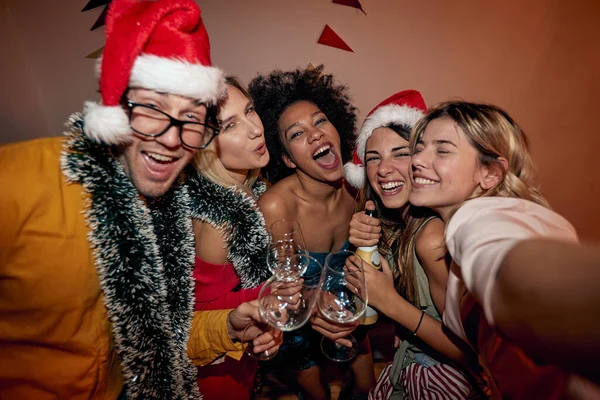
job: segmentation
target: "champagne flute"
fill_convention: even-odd
[[[273,223],[270,228],[271,245],[269,251],[268,264],[269,268],[279,281],[293,281],[305,272],[302,268],[306,266],[304,263],[298,262],[302,259],[293,259],[292,256],[298,254],[307,254],[306,246],[300,226],[297,221],[285,219],[281,219]]]
[[[342,250],[328,254],[325,262],[325,278],[318,303],[319,310],[325,318],[336,324],[348,324],[359,320],[365,312],[367,304],[367,296],[364,272],[364,261],[353,252],[349,250]],[[358,348],[358,343],[351,334],[344,338],[352,343],[351,347],[339,345],[334,341],[323,337],[321,341],[321,348],[325,356],[333,361],[340,362],[351,360],[356,355]]]

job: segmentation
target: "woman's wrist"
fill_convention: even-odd
[[[383,310],[379,310],[395,321],[411,332],[413,332],[417,326],[422,315],[421,310],[405,299],[395,291],[395,296],[388,298],[385,302],[385,309],[389,310],[389,313]]]
[[[398,308],[404,308],[404,303],[408,303],[394,290],[386,293],[383,297],[380,307],[376,307],[378,310],[390,318],[396,312]]]

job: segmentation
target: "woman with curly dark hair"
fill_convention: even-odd
[[[274,71],[268,75],[256,77],[249,85],[249,91],[264,125],[266,142],[271,157],[267,166],[263,170],[263,176],[274,185],[258,200],[267,224],[283,218],[298,221],[302,228],[307,248],[312,256],[322,262],[330,252],[348,247],[349,226],[355,207],[355,198],[348,190],[343,178],[343,164],[350,159],[356,125],[355,107],[351,103],[347,87],[336,83],[332,75],[322,74],[323,65],[311,70]],[[326,384],[320,378],[319,362],[322,358],[319,333],[323,333],[317,324],[313,324],[314,331],[309,327],[284,336],[284,343],[278,355],[272,362],[294,369],[303,399],[328,399],[330,394]],[[354,376],[351,399],[366,399],[369,390],[375,383],[372,357],[367,337],[360,344],[357,357],[349,363]]]

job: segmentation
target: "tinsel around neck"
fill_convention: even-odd
[[[62,169],[69,182],[81,184],[86,200],[85,215],[90,231],[88,236],[93,252],[96,267],[125,381],[125,396],[129,398],[156,399],[197,399],[201,397],[196,382],[196,371],[187,357],[187,345],[193,312],[193,281],[191,277],[194,253],[193,231],[189,214],[189,195],[186,186],[179,180],[168,193],[158,199],[149,200],[140,195],[118,161],[113,148],[92,142],[83,135],[83,122],[80,115],[73,115],[69,120],[67,136],[62,156]]]
[[[266,191],[265,181],[257,180],[253,187],[253,197],[240,188],[222,186],[195,172],[189,179],[189,186],[192,208],[191,206],[192,217],[207,223],[222,231],[222,235],[227,243],[228,260],[232,263],[244,289],[253,288],[268,279],[271,274],[267,265],[267,254],[269,250],[269,236],[263,215],[257,205],[256,199]]]

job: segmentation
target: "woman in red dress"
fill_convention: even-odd
[[[197,153],[196,159],[197,175],[190,186],[193,195],[198,197],[203,204],[194,213],[194,233],[196,240],[196,257],[194,273],[195,285],[195,310],[228,309],[257,298],[260,286],[270,275],[267,267],[268,235],[264,220],[255,201],[266,189],[266,184],[258,178],[259,170],[269,162],[269,154],[265,145],[263,125],[246,90],[235,78],[229,77],[227,81],[227,98],[220,104],[217,115],[220,131],[204,150]],[[256,360],[240,352],[228,354],[199,369],[199,385],[205,400],[229,398],[242,400],[250,398],[257,365]]]

